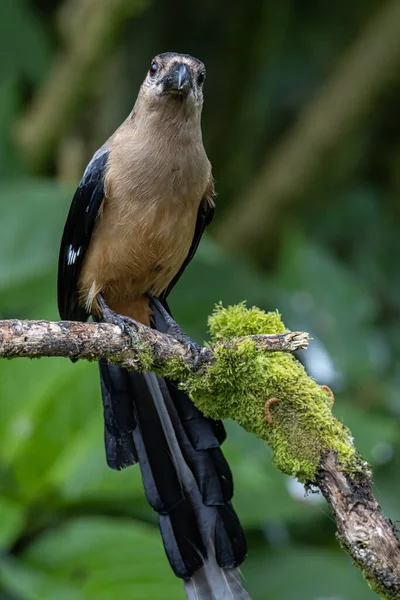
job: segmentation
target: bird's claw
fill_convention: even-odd
[[[99,298],[99,305],[102,311],[102,320],[107,323],[113,324],[119,327],[122,334],[128,336],[132,345],[137,341],[138,324],[135,320],[127,316],[118,314],[108,307],[105,302],[103,298]]]
[[[137,340],[138,326],[137,322],[133,319],[129,317],[121,315],[117,315],[119,318],[117,323],[120,328],[122,333],[128,336],[132,346]]]
[[[190,353],[192,357],[194,370],[197,370],[199,366],[199,362],[202,347],[190,338],[182,329],[165,308],[158,298],[150,295],[151,302],[154,304],[163,316],[167,327],[166,333],[184,345],[186,351]]]
[[[179,340],[185,345],[185,349],[191,354],[193,361],[193,369],[195,372],[199,368],[201,352],[202,347],[194,341],[189,338],[188,336],[184,335],[183,339],[175,338]]]
[[[112,320],[108,320],[105,322],[110,322],[116,325],[120,328],[122,334],[128,336],[130,340],[131,346],[137,341],[137,337],[138,327],[137,322],[133,319],[129,317],[115,313],[113,313]],[[104,312],[103,317],[104,319]]]

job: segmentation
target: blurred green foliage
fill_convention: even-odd
[[[90,155],[129,112],[152,55],[168,49],[192,53],[205,61],[208,70],[204,124],[205,142],[213,164],[219,195],[216,223],[220,226],[283,135],[289,135],[297,115],[312,98],[366,22],[383,4],[377,0],[325,3],[314,0],[295,0],[216,3],[211,0],[148,1],[141,16],[128,19],[113,53],[103,66],[98,83],[68,118],[68,128],[43,169],[34,174],[14,142],[15,125],[50,72],[50,65],[64,49],[60,32],[67,10],[59,14],[60,0],[2,0],[0,7],[0,317],[57,319],[55,284],[59,240],[73,190]],[[231,254],[214,242],[212,226],[194,261],[170,298],[175,315],[187,332],[199,340],[206,339],[206,320],[216,302],[233,303],[243,300],[267,310],[278,308],[290,328],[308,330],[315,341],[301,357],[312,376],[336,390],[335,413],[351,428],[357,447],[374,467],[376,495],[392,520],[399,519],[400,467],[400,273],[397,261],[400,254],[399,168],[400,162],[399,80],[395,78],[371,111],[328,156],[309,186],[269,231],[266,223],[265,248],[248,258]],[[116,473],[106,468],[103,448],[101,404],[96,366],[55,359],[0,362],[0,600],[150,600],[183,598],[183,585],[172,575],[164,555],[153,512],[145,501],[138,467]],[[314,494],[305,498],[303,490],[272,467],[267,448],[230,422],[225,450],[235,475],[235,505],[249,537],[249,555],[243,569],[247,587],[255,600],[362,600],[374,597],[356,569],[334,541],[334,524],[322,499]],[[68,10],[77,10],[79,2],[66,0]]]

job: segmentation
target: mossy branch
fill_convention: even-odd
[[[289,352],[308,346],[308,334],[287,331],[277,313],[265,313],[256,308],[247,309],[243,304],[226,309],[219,305],[210,319],[211,344],[196,353],[178,340],[139,324],[135,330],[132,341],[115,326],[106,324],[36,321],[0,321],[0,357],[11,358],[22,357],[61,356],[95,360],[106,358],[127,368],[142,371],[152,370],[178,381],[203,413],[215,419],[230,417],[265,441],[272,448],[275,465],[282,471],[297,478],[304,483],[318,486],[330,504],[337,523],[339,541],[360,568],[371,587],[384,598],[400,600],[400,545],[394,525],[384,516],[372,493],[370,468],[357,453],[349,430],[332,415],[332,395],[329,389],[319,385],[307,375],[301,364]]]

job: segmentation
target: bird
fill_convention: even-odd
[[[201,61],[187,54],[166,52],[153,57],[131,113],[91,159],[73,198],[62,237],[59,257],[57,291],[60,317],[64,320],[84,321],[88,319],[119,324],[123,332],[130,333],[137,322],[179,338],[196,351],[196,346],[173,320],[167,299],[170,292],[195,254],[204,231],[213,218],[215,207],[215,192],[211,165],[203,145],[201,121],[205,67]],[[233,494],[232,474],[220,447],[226,436],[223,424],[203,416],[177,382],[162,378],[153,373],[136,373],[101,359],[99,365],[103,406],[106,459],[110,468],[118,470],[139,462],[146,499],[158,515],[159,526],[166,554],[175,575],[183,579],[188,600],[245,600],[250,598],[243,586],[239,567],[247,553],[245,534],[231,502]]]

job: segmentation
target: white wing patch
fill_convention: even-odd
[[[76,261],[76,260],[79,256],[82,248],[80,247],[79,247],[75,250],[71,244],[70,244],[68,249],[67,262],[68,265],[73,265]]]

